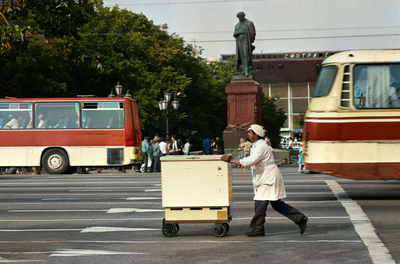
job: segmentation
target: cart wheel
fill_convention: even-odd
[[[179,232],[180,229],[179,224],[172,224],[175,230],[175,234]]]
[[[165,217],[162,222],[162,234],[167,237],[172,237],[177,232],[176,226],[175,228],[173,224],[167,224],[165,221]]]
[[[229,230],[229,224],[227,223],[223,223],[222,226],[224,226],[226,230],[226,234]]]
[[[214,236],[218,237],[222,237],[226,234],[227,230],[225,226],[221,224],[215,224],[212,229],[212,231],[214,235]]]

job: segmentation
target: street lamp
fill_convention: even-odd
[[[115,85],[115,87],[114,87],[116,95],[117,96],[122,96],[123,88],[122,84],[121,86],[118,80],[116,87]],[[115,97],[115,94],[114,96],[112,89],[110,93],[108,96],[110,98]],[[128,93],[124,96],[131,96]]]
[[[168,117],[169,111],[168,113],[168,109],[172,104],[172,106],[174,110],[178,110],[179,106],[179,102],[177,99],[177,98],[181,93],[179,92],[177,93],[165,93],[164,95],[164,99],[160,100],[158,103],[159,108],[163,116],[164,115],[166,118],[166,139],[169,140],[169,122]],[[175,99],[171,102],[172,95],[174,98]]]

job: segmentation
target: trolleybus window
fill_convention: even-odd
[[[24,129],[31,128],[32,110],[32,103],[0,103],[0,129]]]
[[[62,128],[66,129],[79,128],[79,102],[57,102],[53,103],[49,102],[44,102],[42,103],[36,103],[35,112],[35,123],[34,127],[40,129],[62,129]]]
[[[331,89],[336,76],[338,70],[336,66],[327,66],[322,69],[318,77],[318,78],[315,91],[313,95],[313,97],[320,97],[327,96],[329,93]]]
[[[354,76],[353,80],[354,94],[354,103],[357,108],[400,108],[400,64],[384,64],[374,65],[356,65],[353,69]]]
[[[82,128],[107,129],[119,129],[124,128],[124,102],[115,102],[82,102]]]

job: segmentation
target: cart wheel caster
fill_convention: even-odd
[[[222,226],[224,226],[226,230],[226,234],[229,230],[229,224],[227,223],[223,223]]]
[[[214,236],[219,237],[223,237],[227,232],[227,230],[225,226],[221,224],[215,224],[212,229],[212,231],[214,235]]]
[[[161,230],[163,235],[167,237],[171,237],[174,236],[179,228],[176,228],[173,224],[169,224],[165,222],[165,217],[162,222],[162,230]]]
[[[180,229],[179,224],[172,224],[174,228],[175,232],[175,234],[179,232]]]

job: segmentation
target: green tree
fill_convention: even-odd
[[[96,77],[95,62],[96,54],[91,53],[76,40],[78,28],[88,21],[89,17],[94,15],[93,5],[83,1],[44,1],[40,0],[36,1],[14,0],[2,3],[0,25],[2,32],[0,45],[0,69],[2,73],[0,80],[1,89],[0,96],[33,97],[66,96],[71,95],[75,96],[80,87],[84,84],[79,76],[85,73],[91,73],[86,75]],[[64,21],[66,24],[50,25],[46,24],[45,18],[50,19]],[[90,77],[84,79],[92,79]]]
[[[158,102],[166,92],[181,92],[179,111],[169,111],[170,133],[176,134],[182,138],[190,138],[196,144],[206,136],[211,137],[220,134],[226,125],[226,100],[224,89],[230,77],[224,76],[219,68],[223,68],[223,64],[208,64],[201,59],[199,50],[191,45],[187,45],[182,38],[174,34],[169,35],[165,25],[157,26],[143,15],[114,7],[112,8],[99,8],[97,15],[93,20],[80,30],[82,38],[81,43],[93,52],[100,54],[98,61],[101,66],[99,70],[100,76],[98,82],[92,84],[90,89],[96,90],[98,94],[108,94],[118,81],[131,93],[138,103],[143,134],[148,135],[165,135],[165,120],[158,108]]]

